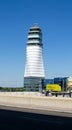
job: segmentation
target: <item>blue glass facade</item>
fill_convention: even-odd
[[[66,91],[67,89],[67,78],[69,77],[65,77],[61,78],[63,77],[57,77],[59,78],[54,78],[54,84],[59,84],[61,87],[62,91]]]
[[[42,88],[44,84],[43,80],[44,81],[42,78],[38,77],[25,77],[24,80],[24,91],[36,91],[41,92],[42,90]]]
[[[46,84],[54,84],[54,79],[44,79],[42,87],[43,90],[47,89],[46,88]]]
[[[62,77],[64,78],[60,77],[56,77],[58,78],[50,79],[44,79],[44,84],[43,82],[42,89],[45,90],[46,88],[46,84],[59,84],[61,86],[61,90],[64,91],[68,90],[67,89],[68,79],[67,78],[69,77]]]

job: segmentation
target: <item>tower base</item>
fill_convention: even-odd
[[[42,92],[43,80],[45,79],[38,77],[24,77],[24,91],[33,91],[36,92],[34,91]]]

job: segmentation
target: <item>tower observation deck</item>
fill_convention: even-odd
[[[43,51],[42,36],[42,32],[40,28],[40,26],[39,28],[36,24],[35,26],[32,26],[29,31],[28,34],[28,39],[26,49],[26,62],[25,66],[24,81],[24,87],[25,91],[40,91],[42,90],[42,86],[45,75],[44,77],[44,72],[43,57]]]

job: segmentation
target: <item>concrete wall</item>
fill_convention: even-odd
[[[72,114],[72,98],[66,97],[49,97],[43,96],[39,93],[28,93],[24,92],[26,93],[22,92],[1,92],[0,95],[0,105],[3,105],[16,107],[29,108],[47,110],[56,111],[67,112],[71,112]]]

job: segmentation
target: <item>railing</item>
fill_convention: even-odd
[[[58,96],[60,95],[64,97],[67,96],[68,97],[72,97],[72,92],[48,92],[47,90],[46,95],[46,96],[50,96],[49,95],[53,96],[53,95],[57,97]]]

